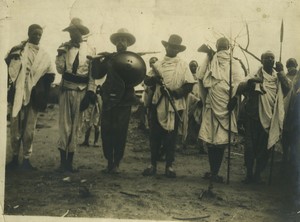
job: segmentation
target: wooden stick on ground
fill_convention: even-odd
[[[139,195],[135,194],[122,191],[119,192],[122,194],[123,194],[133,197],[139,197]]]
[[[180,220],[195,220],[204,219],[210,217],[210,215],[206,215],[206,216],[193,217],[187,218],[189,217],[182,217],[184,218],[178,217],[172,217],[173,219]]]
[[[69,211],[68,209],[61,217],[64,217],[68,215]]]

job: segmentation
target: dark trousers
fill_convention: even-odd
[[[267,149],[268,138],[268,134],[267,133],[263,128],[259,120],[248,118],[245,122],[245,150],[244,154],[245,162],[247,170],[247,177],[252,177],[253,175],[253,169],[255,160],[256,160],[255,173],[254,177],[255,176],[259,177],[261,172],[266,168],[270,154],[270,150]]]
[[[151,160],[151,164],[156,167],[156,163],[159,158],[160,154],[161,147],[163,144],[166,154],[166,167],[172,166],[173,161],[174,163],[175,157],[175,150],[178,131],[179,118],[175,117],[175,123],[174,130],[170,131],[168,131],[163,128],[162,127],[158,121],[156,108],[152,106],[149,110],[149,117],[150,123],[149,121],[150,129],[150,138]]]
[[[111,168],[114,166],[119,166],[120,161],[123,157],[126,143],[128,128],[131,112],[131,106],[118,106],[112,108],[108,110],[103,110],[101,118],[101,135],[104,155],[108,162],[108,167]]]
[[[208,156],[210,167],[210,169],[211,175],[215,176],[218,175],[220,167],[221,167],[222,162],[224,154],[225,147],[228,145],[217,145],[209,144],[207,145],[208,151]]]

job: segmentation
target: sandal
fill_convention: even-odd
[[[142,175],[145,176],[152,176],[156,174],[156,167],[155,167],[152,165],[148,166],[143,172]]]
[[[253,183],[254,183],[254,182],[253,178],[247,177],[243,180],[242,179],[242,183],[247,185]]]
[[[206,172],[202,178],[205,179],[210,179],[211,177],[211,173],[210,172]]]
[[[165,173],[166,177],[171,178],[176,178],[176,173],[173,169],[172,167],[167,167],[165,171]]]

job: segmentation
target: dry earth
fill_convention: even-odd
[[[242,144],[237,144],[233,149],[231,164],[230,184],[215,184],[214,188],[215,198],[201,197],[202,191],[207,189],[208,181],[200,178],[208,169],[208,163],[207,156],[198,154],[197,150],[189,145],[187,152],[182,152],[181,145],[177,146],[175,167],[178,177],[174,179],[164,178],[164,163],[160,162],[158,166],[158,174],[154,177],[142,177],[141,172],[148,165],[150,155],[147,134],[137,128],[137,119],[135,115],[132,116],[124,159],[121,165],[121,175],[110,175],[102,174],[101,170],[106,166],[101,147],[79,147],[75,157],[75,164],[81,171],[76,174],[61,174],[54,171],[59,166],[59,153],[56,146],[58,134],[58,106],[55,105],[44,113],[40,113],[34,142],[34,151],[31,159],[33,164],[40,169],[35,172],[26,172],[19,170],[11,172],[6,172],[5,185],[5,214],[12,215],[33,215],[79,217],[90,217],[163,220],[175,220],[184,219],[192,221],[263,221],[267,222],[288,221],[300,221],[298,212],[291,204],[292,191],[291,178],[281,170],[281,154],[276,152],[272,185],[245,185],[240,182],[246,173],[243,165]],[[227,161],[225,157],[220,174],[226,177],[226,169]],[[11,151],[8,143],[7,150],[7,160],[11,159]],[[263,177],[267,182],[269,171],[268,167]],[[81,195],[84,189],[89,191],[90,195]],[[70,181],[64,181],[68,176]],[[9,142],[9,129],[7,138]]]

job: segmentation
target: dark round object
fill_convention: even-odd
[[[133,87],[141,83],[144,79],[146,75],[146,65],[144,61],[141,56],[135,53],[128,51],[123,51],[125,52],[116,53],[112,58],[111,63],[113,71],[117,73],[125,83],[126,87]]]

